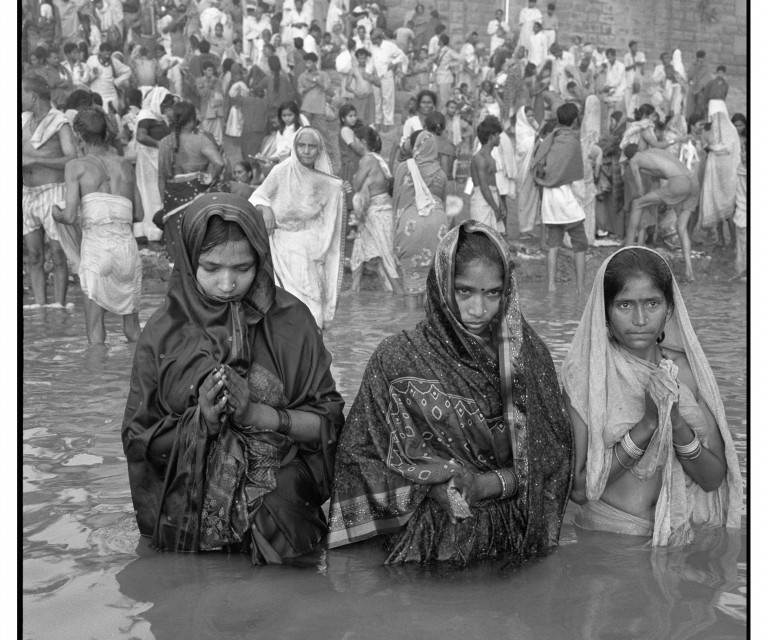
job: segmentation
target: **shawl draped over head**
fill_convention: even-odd
[[[517,180],[516,185],[518,214],[520,233],[530,233],[533,229],[539,214],[540,200],[533,174],[530,169],[536,142],[536,130],[530,123],[525,114],[525,107],[521,107],[516,114],[515,133],[515,138],[517,158]]]
[[[252,205],[270,207],[274,212],[276,227],[270,242],[277,284],[297,297],[308,306],[320,328],[327,328],[334,317],[343,274],[344,225],[345,221],[344,211],[345,203],[341,180],[333,175],[330,160],[317,130],[311,127],[302,127],[294,138],[292,154],[274,168],[250,198]],[[296,149],[299,139],[308,134],[315,139],[320,152],[313,168],[304,167],[299,160]]]
[[[535,183],[540,186],[550,188],[557,188],[584,178],[584,164],[579,133],[573,129],[558,126],[545,138],[538,145],[534,152],[531,162],[531,170],[534,174]]]
[[[692,327],[676,281],[674,283],[674,312],[664,328],[665,336],[664,345],[686,354],[700,395],[714,416],[725,445],[727,475],[719,489],[708,494],[686,475],[673,450],[670,409],[679,396],[675,379],[677,366],[665,359],[658,368],[628,353],[609,339],[606,323],[603,283],[605,271],[614,254],[601,264],[590,297],[562,369],[563,385],[573,407],[588,427],[586,494],[589,500],[599,500],[606,486],[612,462],[612,447],[645,415],[645,391],[647,387],[659,409],[659,425],[643,457],[630,471],[642,481],[662,471],[662,488],[656,505],[653,544],[657,546],[684,544],[692,539],[691,523],[739,528],[742,503],[742,484],[737,457],[726,421],[725,413],[715,378]],[[649,251],[639,246],[631,249]]]
[[[711,228],[731,215],[736,204],[737,173],[741,156],[741,145],[738,132],[726,113],[718,112],[711,116],[712,127],[710,133],[712,141],[705,166],[701,192],[700,209],[700,225],[705,228]]]
[[[330,512],[329,547],[339,546],[381,534],[401,532],[387,562],[450,560],[465,563],[478,559],[508,557],[514,563],[549,552],[556,546],[569,493],[573,451],[571,427],[561,397],[549,350],[522,317],[514,266],[502,236],[481,223],[466,221],[442,238],[427,283],[427,316],[413,329],[385,339],[377,348],[369,361],[360,389],[341,437]],[[498,363],[463,327],[453,293],[456,248],[460,233],[483,233],[493,240],[504,260],[504,293],[499,315],[492,326],[498,345]],[[491,500],[472,508],[472,517],[452,525],[442,508],[426,496],[431,486],[448,482],[464,468],[479,473],[514,466],[520,481],[519,491],[513,498]]]
[[[320,505],[329,495],[336,435],[343,421],[342,402],[330,373],[330,357],[306,308],[295,297],[275,286],[266,229],[261,216],[246,200],[230,193],[201,195],[186,211],[181,230],[183,245],[171,276],[165,302],[148,321],[137,344],[121,435],[127,460],[132,496],[141,534],[151,536],[156,549],[195,551],[248,542],[248,530],[268,516],[285,534],[294,550],[309,550],[314,543],[302,539],[309,534],[292,524],[301,509],[274,492],[276,474],[290,441],[273,432],[240,425],[226,417],[218,436],[209,436],[198,406],[198,388],[214,368],[225,363],[248,381],[253,401],[273,406],[312,412],[321,416],[321,446],[301,445],[296,457],[305,463]],[[205,294],[196,279],[201,247],[210,218],[215,215],[240,225],[259,260],[253,285],[241,300],[227,301]]]
[[[415,203],[418,215],[428,217],[438,203],[437,198],[429,191],[429,187],[436,176],[440,173],[441,169],[438,159],[438,152],[437,141],[432,133],[424,131],[417,136],[411,158],[397,167],[394,183],[396,187],[394,195],[394,206],[396,211],[407,208]],[[414,190],[401,189],[406,172],[410,175]]]
[[[158,121],[166,121],[161,112],[161,105],[163,101],[170,93],[166,88],[158,86],[149,90],[144,97],[142,103],[142,107],[137,117],[137,122],[147,119]]]

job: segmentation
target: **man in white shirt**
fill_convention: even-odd
[[[491,56],[497,48],[503,44],[506,37],[510,30],[509,24],[504,21],[504,11],[498,8],[495,13],[495,18],[488,23],[487,33],[491,38],[489,52]]]
[[[440,48],[439,37],[445,32],[446,28],[444,24],[439,24],[435,26],[435,35],[429,40],[428,47],[428,56],[432,58],[437,55]]]
[[[568,95],[567,85],[571,78],[566,75],[566,67],[571,66],[575,66],[575,62],[570,52],[564,50],[558,43],[553,43],[550,48],[552,64],[552,72],[550,78],[550,91],[565,99]]]
[[[372,49],[372,59],[374,67],[381,81],[381,87],[374,87],[374,95],[376,110],[376,123],[384,126],[383,131],[388,130],[390,126],[394,125],[395,95],[395,71],[399,66],[402,72],[406,72],[408,60],[405,54],[392,42],[385,39],[383,30],[377,28],[371,33]]]
[[[63,51],[67,59],[61,64],[71,75],[73,85],[77,89],[87,89],[90,78],[90,68],[84,63],[79,61],[79,50],[76,43],[69,42],[64,45]]]
[[[364,25],[358,25],[356,29],[356,34],[354,37],[356,44],[356,48],[358,49],[362,48],[368,50],[370,53],[372,46],[372,42]]]
[[[257,41],[261,39],[264,30],[271,30],[271,24],[268,16],[264,15],[262,8],[258,5],[249,3],[247,6],[247,14],[243,21],[243,32],[244,52],[253,64],[258,56],[257,47]]]
[[[122,4],[120,0],[93,0],[93,5],[95,16],[97,20],[97,25],[102,33],[106,34],[113,25],[122,31],[123,20],[124,20]]]
[[[536,7],[536,0],[528,0],[528,6],[521,9],[519,16],[520,36],[519,45],[525,47],[526,50],[530,49],[530,41],[534,31],[534,24],[541,21],[543,17],[540,10]]]
[[[616,49],[610,48],[606,50],[606,76],[605,83],[602,93],[602,99],[606,107],[607,113],[610,114],[617,110],[626,113],[625,97],[626,89],[626,72],[624,64],[616,59]]]
[[[119,98],[116,88],[125,85],[131,77],[131,69],[116,58],[112,56],[112,46],[108,43],[101,43],[98,55],[92,55],[87,62],[90,72],[90,90],[100,94],[103,100],[103,107],[108,112],[110,103],[119,112],[120,106]]]
[[[541,22],[535,22],[533,26],[533,33],[530,37],[528,51],[528,63],[532,63],[539,69],[547,59],[548,53],[547,38],[542,29]]]
[[[627,112],[631,115],[639,106],[639,92],[635,93],[633,88],[636,79],[641,82],[639,76],[644,76],[644,69],[646,58],[643,52],[638,51],[638,46],[635,40],[629,42],[629,51],[624,58],[624,63],[626,71],[626,81],[627,87],[625,97]]]

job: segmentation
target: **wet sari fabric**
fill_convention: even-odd
[[[510,558],[514,563],[547,553],[557,545],[562,519],[568,499],[573,450],[571,426],[564,409],[554,368],[548,349],[520,315],[514,267],[502,238],[483,225],[469,220],[447,234],[441,242],[427,282],[427,317],[413,329],[382,341],[371,358],[340,440],[330,515],[330,548],[381,534],[391,534],[389,562],[450,560],[463,565],[476,560]],[[498,364],[461,325],[453,296],[454,258],[460,229],[490,235],[505,260],[505,298],[499,318],[493,325],[499,347]],[[473,517],[454,525],[428,492],[432,486],[459,476],[462,467],[478,473],[514,466],[520,480],[519,493],[510,499],[490,499],[473,507]]]
[[[261,217],[247,201],[230,193],[199,197],[186,211],[182,225],[183,250],[173,270],[165,302],[148,321],[137,346],[122,431],[133,501],[141,534],[151,536],[153,545],[160,550],[192,551],[215,549],[251,551],[254,562],[275,561],[309,552],[326,530],[320,506],[329,497],[337,435],[343,422],[342,402],[330,372],[331,359],[308,309],[292,295],[274,285],[267,233]],[[248,381],[252,401],[272,406],[317,413],[322,419],[320,443],[295,445],[281,435],[226,419],[218,436],[209,437],[198,404],[198,388],[214,367],[225,362]],[[196,279],[197,263],[208,222],[213,214],[240,225],[258,257],[259,264],[254,284],[242,300],[229,303],[203,293]]]

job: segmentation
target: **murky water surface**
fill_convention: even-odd
[[[119,432],[134,348],[122,337],[118,318],[108,319],[108,345],[104,348],[86,346],[82,305],[77,291],[72,291],[76,312],[41,310],[24,312],[23,441],[23,538],[24,638],[88,639],[261,638],[377,639],[411,637],[549,639],[574,638],[717,639],[746,637],[746,532],[697,534],[695,543],[678,552],[654,553],[635,538],[575,530],[568,511],[558,552],[509,575],[499,575],[495,567],[483,566],[461,571],[382,567],[384,556],[374,540],[327,552],[310,567],[252,567],[247,556],[160,554],[149,548],[137,533]],[[717,376],[744,477],[746,469],[746,323],[744,286],[684,285],[683,294],[695,328]],[[357,297],[346,292],[341,299],[334,327],[325,336],[334,358],[334,376],[350,407],[370,353],[384,337],[417,323],[421,313],[403,309],[401,301],[387,294],[364,292]],[[521,282],[523,314],[550,347],[558,370],[577,326],[584,304],[564,287],[553,299],[539,284]],[[146,321],[163,297],[149,296],[142,300],[141,321]]]

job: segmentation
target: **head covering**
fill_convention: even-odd
[[[414,187],[417,211],[420,216],[428,216],[436,205],[436,200],[429,190],[428,185],[436,173],[435,164],[439,169],[437,143],[434,135],[428,132],[423,132],[417,138],[412,153],[412,157],[407,160],[407,164]],[[422,175],[422,168],[426,175]],[[424,178],[429,178],[429,183]]]
[[[295,136],[292,154],[274,168],[250,198],[252,205],[269,206],[274,212],[277,228],[270,240],[278,284],[297,297],[307,305],[321,328],[329,326],[334,316],[343,274],[343,236],[344,217],[342,213],[344,202],[341,180],[333,175],[331,162],[318,131],[311,127],[302,127]],[[319,153],[313,168],[304,167],[298,159],[297,144],[305,135],[311,135],[318,145]]]
[[[658,368],[628,353],[610,338],[607,327],[604,297],[604,275],[613,253],[600,267],[584,312],[562,369],[563,386],[573,408],[588,426],[586,495],[589,500],[598,500],[605,489],[612,462],[612,448],[645,414],[645,392],[647,385],[659,408],[659,427],[640,462],[632,467],[631,473],[643,481],[661,469],[663,481],[656,508],[653,544],[663,546],[687,543],[692,538],[691,521],[718,526],[739,527],[742,504],[742,483],[736,454],[727,425],[723,405],[714,376],[693,329],[677,284],[673,277],[674,312],[664,327],[664,346],[685,353],[698,388],[698,394],[713,414],[724,442],[727,467],[727,478],[716,492],[707,493],[688,480],[674,453],[669,412],[679,393],[674,379],[677,366]],[[627,247],[616,253],[629,250],[652,251],[642,247]]]
[[[144,96],[141,110],[137,117],[137,122],[147,119],[164,122],[165,118],[161,112],[161,104],[170,93],[165,87],[158,86],[149,90]]]
[[[402,531],[387,562],[450,560],[464,564],[482,558],[508,557],[515,563],[549,552],[557,545],[560,527],[568,499],[573,449],[571,428],[560,395],[556,374],[547,348],[521,316],[514,266],[503,237],[483,224],[469,220],[448,232],[440,242],[427,283],[426,317],[414,329],[386,339],[372,356],[340,441],[330,515],[329,547],[337,546],[380,534]],[[497,362],[463,326],[454,298],[454,277],[457,244],[461,233],[481,233],[489,237],[502,257],[504,291],[500,311],[492,327],[498,346]],[[514,466],[520,481],[520,492],[511,499],[490,500],[473,508],[474,517],[454,525],[425,499],[429,486],[448,482],[465,468],[479,473]]]
[[[737,130],[729,118],[727,112],[718,111],[710,115],[712,127],[709,135],[711,140],[710,151],[707,156],[702,183],[700,207],[700,225],[705,228],[711,228],[731,215],[736,204],[737,170],[740,164],[741,150],[741,142]]]
[[[678,76],[681,81],[687,82],[688,78],[682,58],[682,54],[680,49],[675,49],[672,56],[672,65]]]

